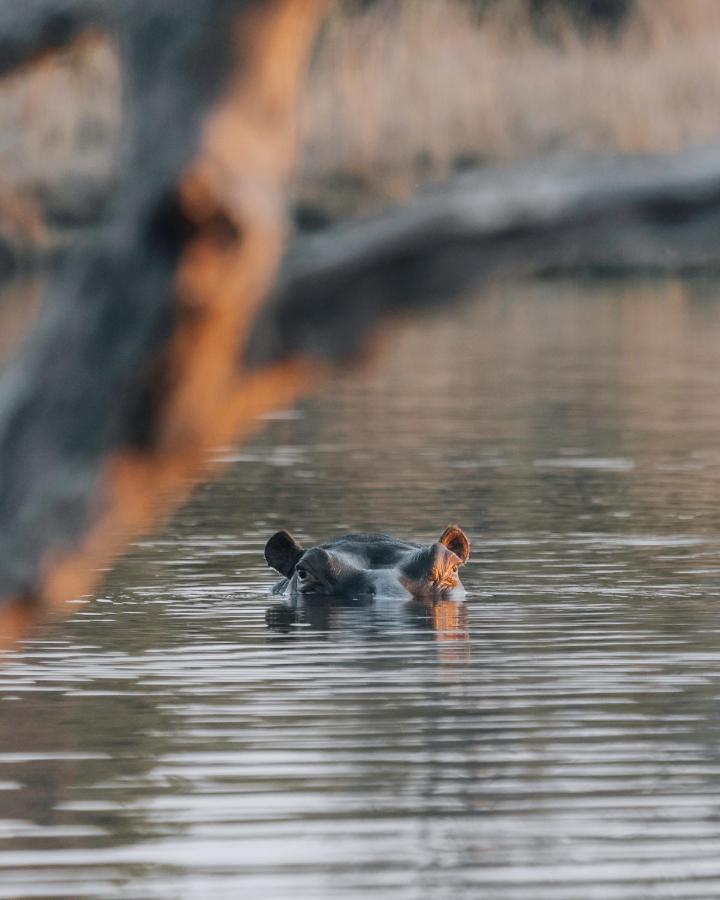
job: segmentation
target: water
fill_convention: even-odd
[[[550,282],[498,287],[450,321],[430,320],[398,334],[374,369],[334,380],[317,399],[272,417],[250,445],[220,454],[230,465],[223,480],[203,489],[178,520],[134,548],[92,603],[78,603],[75,617],[36,633],[0,672],[0,898],[235,898],[539,898],[718,898],[720,886],[720,285],[709,281],[581,284]],[[299,627],[275,633],[263,625],[272,575],[262,564],[263,541],[280,526],[311,542],[348,530],[387,530],[409,539],[434,540],[450,520],[462,523],[474,546],[465,574],[466,604],[321,610]]]

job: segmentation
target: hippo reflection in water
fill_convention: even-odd
[[[268,540],[265,549],[266,562],[284,577],[273,589],[273,594],[281,594],[293,601],[348,602],[376,597],[421,598],[434,599],[451,595],[462,596],[463,591],[457,570],[469,559],[469,540],[458,526],[452,525],[445,530],[436,543],[425,545],[399,540],[384,534],[350,534],[305,550],[286,530],[279,531]]]

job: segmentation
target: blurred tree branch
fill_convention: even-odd
[[[244,374],[236,356],[278,264],[284,229],[284,186],[293,162],[297,97],[311,43],[323,6],[322,0],[196,0],[192,3],[126,0],[112,6],[120,41],[129,123],[121,187],[114,199],[109,222],[93,238],[75,247],[51,283],[40,323],[23,353],[4,371],[0,389],[0,597],[5,601],[0,636],[11,641],[41,609],[53,608],[91,588],[105,564],[157,516],[173,508],[205,466],[207,449],[226,441],[295,383],[271,367],[261,374]],[[86,3],[35,1],[5,11],[0,26],[10,58],[17,65],[78,36],[85,26],[95,24],[96,7]]]
[[[341,362],[360,350],[369,333],[386,317],[415,313],[447,302],[492,277],[562,270],[679,272],[720,268],[720,147],[711,147],[668,156],[622,157],[564,162],[547,160],[486,169],[423,192],[404,205],[381,215],[296,240],[285,260],[272,296],[261,310],[246,356],[258,366],[304,354]]]

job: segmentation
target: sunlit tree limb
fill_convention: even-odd
[[[92,242],[76,248],[51,286],[42,320],[26,350],[5,372],[0,388],[0,592],[6,612],[0,631],[10,641],[38,611],[55,607],[93,587],[100,569],[135,535],[177,504],[207,464],[207,451],[245,428],[262,409],[296,391],[306,367],[299,363],[247,373],[238,354],[279,262],[284,234],[284,186],[294,158],[294,116],[308,52],[323,5],[322,0],[197,0],[192,4],[148,3],[124,37],[124,58],[132,126],[124,182],[111,222]]]
[[[553,270],[678,271],[720,269],[720,146],[670,156],[613,158],[570,162],[542,161],[495,168],[458,177],[454,182],[423,192],[403,206],[372,218],[297,240],[286,259],[272,297],[266,303],[251,338],[247,357],[259,365],[307,354],[339,362],[356,352],[376,326],[387,318],[447,304],[489,278]]]

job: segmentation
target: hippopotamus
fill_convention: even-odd
[[[426,545],[397,539],[386,534],[348,534],[307,549],[303,548],[287,530],[278,531],[268,541],[265,548],[265,560],[284,578],[273,587],[273,594],[282,594],[296,604],[298,599],[311,602],[362,600],[375,597],[433,598],[462,595],[463,590],[457,571],[469,559],[469,540],[458,525],[449,525],[435,543]]]

